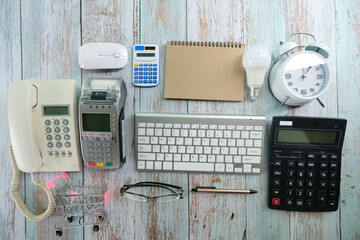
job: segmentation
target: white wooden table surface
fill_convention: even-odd
[[[11,83],[23,79],[46,79],[69,78],[76,79],[79,87],[88,75],[114,75],[124,77],[127,84],[128,94],[126,105],[127,162],[123,168],[111,171],[95,171],[85,168],[83,173],[71,173],[70,177],[74,183],[90,185],[108,185],[112,190],[112,198],[106,210],[106,219],[99,232],[95,233],[89,228],[65,231],[62,239],[360,239],[360,100],[360,2],[355,0],[301,0],[232,0],[213,1],[199,0],[143,0],[92,0],[37,0],[33,1],[1,0],[0,7],[0,164],[0,239],[55,239],[53,227],[56,218],[55,214],[47,220],[37,224],[27,221],[16,208],[9,194],[12,172],[8,152],[9,139],[7,116],[7,89]],[[213,113],[252,115],[266,115],[269,127],[272,115],[291,115],[337,117],[349,119],[342,157],[341,193],[339,210],[335,212],[319,213],[305,213],[269,210],[267,206],[267,172],[259,176],[243,176],[207,174],[167,173],[140,173],[135,170],[133,142],[133,116],[134,112]],[[272,50],[290,34],[299,31],[311,32],[330,46],[332,53],[330,60],[332,84],[329,90],[322,98],[327,107],[322,109],[316,101],[299,108],[281,107],[272,95],[266,82],[260,99],[255,102],[176,101],[163,99],[165,60],[165,44],[167,40],[208,41],[229,41],[267,45]],[[114,42],[124,44],[130,52],[133,43],[156,43],[161,45],[161,84],[155,88],[146,89],[134,88],[131,82],[131,64],[118,71],[83,71],[77,64],[77,53],[80,45],[89,42]],[[165,182],[180,185],[185,189],[184,199],[171,203],[140,203],[120,198],[119,188],[124,184],[143,180]],[[44,193],[32,185],[31,176],[27,174],[20,190],[30,208],[38,213],[45,209],[47,202]],[[247,196],[239,195],[191,194],[191,188],[198,185],[213,185],[218,187],[258,189],[259,193]],[[46,179],[52,179],[58,173],[42,173],[35,176]]]

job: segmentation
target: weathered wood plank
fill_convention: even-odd
[[[125,145],[127,162],[121,169],[109,170],[94,170],[84,167],[84,185],[102,185],[111,188],[111,198],[108,204],[104,210],[105,214],[105,220],[100,226],[100,232],[94,233],[91,227],[84,227],[84,234],[86,239],[129,239],[133,238],[137,226],[133,224],[134,219],[138,219],[135,212],[129,212],[128,208],[124,206],[120,196],[120,189],[123,184],[126,177],[130,177],[135,174],[133,162],[133,119],[134,89],[131,82],[131,58],[130,56],[128,64],[123,69],[111,70],[83,70],[82,82],[89,76],[118,76],[123,77],[127,88],[127,96],[125,108]],[[108,42],[119,43],[125,46],[131,56],[131,49],[133,42],[133,21],[134,5],[133,1],[119,0],[106,2],[96,1],[82,1],[82,43],[97,42]]]
[[[296,32],[309,32],[315,35],[318,41],[323,41],[330,46],[332,54],[328,60],[332,71],[330,76],[332,81],[331,85],[327,92],[321,98],[327,108],[323,108],[315,101],[301,107],[295,108],[291,108],[291,114],[302,116],[337,117],[337,109],[332,106],[337,106],[336,73],[336,63],[335,28],[334,3],[327,1],[303,1],[301,2],[288,0],[286,9],[287,35]],[[317,239],[321,238],[330,239],[336,239],[340,237],[339,216],[339,211],[330,213],[307,213],[295,212],[290,215],[290,231],[292,239]],[[300,41],[305,44],[314,41],[306,36],[300,37]],[[299,38],[294,37],[294,40],[298,40]]]
[[[77,52],[80,45],[80,8],[79,1],[73,1],[57,2],[41,1],[35,3],[27,1],[21,1],[22,50],[23,62],[23,79],[27,79],[31,78],[36,79],[68,79],[72,78],[78,80],[78,87],[80,83],[81,72],[77,62]],[[55,213],[52,217],[45,221],[38,223],[33,223],[26,220],[26,236],[30,239],[54,239],[56,238],[53,226],[57,218]],[[46,209],[47,203],[47,199],[43,191],[35,187],[31,180],[31,176],[27,173],[26,180],[26,200],[30,208],[36,212],[39,213]],[[76,230],[64,231],[64,238],[82,238],[82,228]],[[35,174],[35,178],[39,178],[49,180],[60,174],[58,173],[42,173],[40,174]],[[70,175],[71,179],[78,183],[81,183],[82,173],[75,173]]]
[[[192,193],[189,200],[190,204],[190,227],[191,239],[240,239],[245,236],[246,226],[246,214],[245,202],[246,197],[243,195],[219,194],[208,194]],[[244,18],[242,1],[209,1],[196,0],[187,2],[187,41],[240,42],[243,36],[243,28]],[[221,188],[245,188],[245,177],[241,176],[218,174],[189,174],[189,184],[190,188],[197,186],[215,186]],[[243,110],[244,104],[239,102],[190,101],[188,102],[188,113],[197,113],[240,114]],[[252,199],[252,196],[247,197]]]
[[[165,69],[165,45],[167,40],[178,39],[184,40],[186,36],[186,1],[172,1],[168,0],[162,1],[148,1],[144,0],[139,2],[140,15],[139,16],[139,43],[154,43],[159,44],[161,57],[160,62],[160,84],[154,88],[141,88],[136,91],[136,99],[139,99],[141,105],[136,105],[135,112],[186,112],[186,101],[165,100],[163,96]],[[125,199],[122,201],[129,207],[128,210],[137,212],[133,217],[137,217],[139,213],[143,218],[137,220],[137,225],[135,235],[137,239],[185,239],[189,235],[188,226],[188,174],[159,173],[134,173],[132,178],[127,178],[125,183],[133,183],[137,181],[154,181],[174,184],[183,187],[184,191],[184,199],[175,202],[167,203],[150,203],[138,204]],[[134,159],[131,160],[134,164]],[[133,166],[135,170],[135,164]]]
[[[12,82],[21,80],[21,72],[22,68],[21,57],[20,1],[0,1],[0,71],[2,75],[0,82],[0,101],[1,105],[0,110],[0,127],[2,134],[0,138],[0,202],[2,203],[0,206],[0,224],[1,228],[0,235],[1,239],[25,239],[25,221],[21,213],[17,210],[15,210],[16,206],[9,193],[12,180],[13,173],[8,153],[10,141],[8,132],[7,107],[7,89]],[[24,195],[24,189],[21,185],[19,191],[22,196]]]
[[[341,233],[342,239],[360,239],[360,167],[360,99],[360,85],[359,83],[360,75],[360,1],[351,1],[339,0],[335,1],[336,19],[337,72],[338,80],[338,101],[339,117],[348,119],[342,158],[340,207]]]
[[[265,172],[260,176],[246,176],[246,188],[258,190],[257,196],[251,199],[247,199],[246,204],[246,235],[247,239],[288,239],[290,234],[289,213],[285,211],[277,211],[269,209],[267,205],[268,197],[268,174],[267,170],[268,166],[268,141],[272,117],[277,115],[281,116],[288,113],[288,107],[284,106],[280,108],[280,104],[271,93],[268,83],[268,79],[266,78],[259,98],[253,102],[246,99],[244,115],[266,115],[267,121],[264,151],[264,158]],[[245,10],[245,35],[247,47],[257,44],[267,46],[272,54],[280,41],[286,40],[286,26],[285,22],[286,12],[286,4],[282,1],[273,2],[269,1],[265,5],[263,1],[246,1],[244,6]],[[246,96],[250,95],[246,85]]]

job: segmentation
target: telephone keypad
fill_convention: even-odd
[[[64,127],[68,125],[69,125],[69,120],[65,119],[45,119],[44,124],[45,122],[45,130],[46,134],[47,146],[49,148],[48,155],[51,156],[55,155],[55,157],[72,157],[72,152],[68,149],[71,147],[71,143],[69,142],[70,138],[70,135],[68,134],[70,131],[69,127]],[[55,139],[55,143],[51,141]],[[62,151],[62,149],[65,150],[65,149],[68,151]],[[66,140],[63,143],[62,140]]]

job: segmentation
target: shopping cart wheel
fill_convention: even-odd
[[[99,225],[94,225],[93,227],[93,231],[96,232],[100,231],[99,230]]]
[[[102,221],[104,220],[104,216],[103,215],[99,215],[98,218],[101,222]]]
[[[62,235],[62,230],[61,229],[57,229],[56,231],[56,235],[57,237],[61,237]]]
[[[68,224],[69,222],[70,224],[73,220],[73,216],[69,216],[71,217],[67,217]]]

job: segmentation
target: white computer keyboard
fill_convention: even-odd
[[[186,172],[222,173],[231,174],[260,174],[264,168],[263,164],[265,126],[266,120],[264,116],[211,115],[189,114],[135,113],[135,157],[137,161],[137,169],[140,171],[163,171]]]

